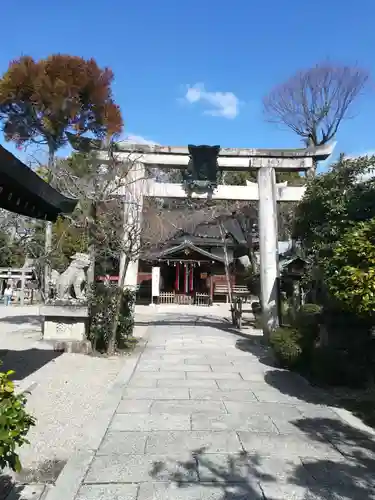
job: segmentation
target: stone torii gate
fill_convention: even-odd
[[[250,183],[246,186],[219,185],[212,195],[212,200],[243,200],[259,202],[259,225],[261,300],[263,315],[263,327],[266,337],[278,324],[278,279],[279,275],[277,245],[278,234],[277,221],[277,202],[299,201],[304,193],[305,187],[290,187],[285,184],[276,184],[275,172],[295,171],[310,172],[316,162],[327,159],[333,151],[335,143],[321,146],[302,149],[259,149],[237,148],[220,148],[217,160],[219,170],[240,171],[257,170],[257,183]],[[145,179],[144,172],[145,166],[162,169],[186,169],[190,159],[188,147],[181,147],[133,144],[126,141],[116,144],[117,159],[132,162],[132,168],[133,194],[138,200],[138,209],[142,211],[142,197],[186,198],[187,194],[183,184],[163,183]],[[137,283],[138,260],[130,264],[126,272],[125,287],[135,287]],[[194,198],[207,198],[207,194],[193,193]],[[138,218],[140,224],[142,219]]]

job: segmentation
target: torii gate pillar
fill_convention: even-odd
[[[263,333],[267,341],[270,334],[278,325],[279,315],[278,306],[279,302],[278,297],[278,279],[279,275],[278,256],[278,235],[275,168],[267,166],[258,169],[259,207],[259,221],[258,225],[259,231],[260,271],[262,318]]]

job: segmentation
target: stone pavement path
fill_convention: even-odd
[[[261,348],[254,339],[247,339],[225,330],[229,325],[173,316],[164,319],[160,318],[152,325],[149,340],[130,381],[124,388],[122,398],[104,437],[85,475],[76,500],[240,500],[265,499],[274,500],[355,499],[375,499],[375,441],[366,434],[351,427],[326,405],[324,395],[316,391],[296,375],[274,368],[268,364]]]

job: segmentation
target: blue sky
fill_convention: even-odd
[[[144,2],[102,1],[97,0],[53,2],[45,0],[24,2],[7,2],[2,11],[2,18],[15,21],[2,23],[2,49],[0,53],[0,71],[4,73],[10,60],[24,54],[39,58],[58,52],[96,58],[100,65],[111,67],[115,74],[114,95],[122,110],[127,134],[139,136],[164,144],[179,145],[190,143],[217,144],[228,147],[300,147],[299,138],[292,133],[278,128],[263,121],[261,98],[275,85],[282,82],[299,69],[307,68],[326,58],[345,63],[357,63],[372,71],[375,77],[375,31],[372,26],[375,15],[375,0],[358,0],[354,3],[340,0],[316,0],[312,2],[269,0],[259,1],[239,0],[231,2],[205,0]],[[375,150],[375,92],[371,90],[358,101],[353,109],[354,118],[344,123],[337,137],[337,150],[352,154]]]

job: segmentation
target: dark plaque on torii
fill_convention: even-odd
[[[217,161],[220,150],[220,146],[215,146],[199,145],[201,146],[188,145],[188,149],[190,158],[187,168],[183,173],[183,178],[187,194],[190,196],[195,192],[200,194],[207,193],[211,196],[218,184],[218,163]]]

